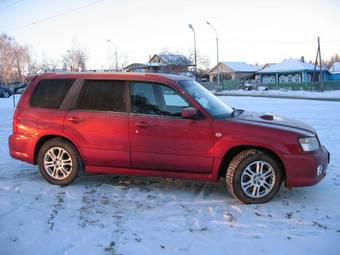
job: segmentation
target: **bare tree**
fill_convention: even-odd
[[[336,55],[331,56],[331,58],[326,60],[321,61],[325,64],[330,68],[335,62],[340,62],[340,58],[339,54],[334,54]]]
[[[14,54],[15,60],[14,65],[16,75],[17,77],[16,78],[21,84],[25,79],[25,69],[27,69],[28,63],[28,58],[30,57],[28,52],[28,48],[26,47],[21,46],[17,44],[15,45],[14,46]]]
[[[208,71],[209,73],[210,65],[210,60],[208,56],[206,55],[201,54],[198,50],[197,53],[197,63],[198,73],[199,75],[206,74]],[[194,50],[190,50],[187,56],[191,61],[194,65],[195,64],[194,55]]]
[[[29,73],[32,68],[33,59],[29,50],[27,46],[23,46],[17,43],[14,38],[9,36],[3,33],[0,37],[0,81],[6,84],[10,84],[16,81],[22,83],[26,78],[26,74]]]
[[[72,49],[67,51],[63,58],[63,66],[65,70],[73,72],[77,72],[82,71],[86,69],[86,63],[88,59],[88,55],[86,49],[74,46]]]
[[[129,61],[130,61],[128,56],[124,54],[120,54],[115,52],[111,52],[108,57],[108,68],[109,70],[122,71],[124,67],[128,65]]]
[[[13,43],[14,45],[14,39],[10,37],[3,33],[0,37],[0,79],[2,83],[9,84],[14,78],[14,70],[15,57]]]
[[[33,75],[37,74],[41,71],[42,67],[42,64],[38,62],[36,58],[34,56],[33,58],[33,53],[32,48],[27,47],[26,56],[26,69],[27,75]]]

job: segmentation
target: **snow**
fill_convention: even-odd
[[[169,54],[160,54],[159,57],[169,65],[190,65],[191,63],[191,62],[188,58],[183,55],[175,54],[167,53]]]
[[[254,66],[251,65],[244,62],[234,62],[228,61],[230,62],[222,62],[231,69],[236,72],[255,72],[259,70]]]
[[[237,108],[276,113],[301,120],[313,125],[318,130],[321,141],[332,154],[327,176],[316,186],[294,189],[290,191],[282,187],[278,195],[269,203],[258,205],[243,205],[235,202],[227,192],[224,182],[213,183],[155,178],[133,177],[121,177],[110,175],[84,176],[68,187],[61,187],[50,185],[40,177],[37,167],[9,158],[7,137],[11,132],[11,121],[13,110],[11,99],[0,98],[0,254],[54,254],[227,254],[229,250],[234,254],[303,254],[314,255],[318,254],[336,255],[340,254],[340,133],[339,129],[340,117],[338,111],[340,103],[333,102],[243,97],[220,97],[225,101]]]
[[[313,71],[314,69],[314,65],[312,64],[306,63],[301,61],[297,59],[288,59],[281,62],[282,63],[274,64],[270,65],[270,66],[259,71],[258,73],[268,73],[285,72],[304,71]],[[319,67],[317,67],[316,70],[319,70]]]
[[[336,74],[340,73],[340,62],[337,62],[333,63],[333,64],[330,69],[330,72],[334,74]]]
[[[287,97],[302,97],[307,99],[311,99],[313,98],[317,99],[319,98],[323,99],[327,98],[332,99],[340,99],[340,90],[334,90],[319,92],[315,91],[293,90],[273,90],[263,91],[264,87],[260,87],[260,89],[258,90],[244,91],[246,90],[226,90],[221,92],[217,92],[216,94],[231,95],[238,95],[261,96],[259,95],[266,96],[275,96],[280,97],[278,96]]]

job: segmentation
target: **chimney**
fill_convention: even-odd
[[[304,56],[301,56],[301,62],[305,63],[305,59]]]

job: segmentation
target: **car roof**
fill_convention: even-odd
[[[123,72],[58,72],[54,73],[44,73],[39,75],[39,79],[59,79],[57,78],[63,79],[67,78],[74,79],[113,79],[130,80],[153,81],[162,81],[166,80],[175,81],[190,80],[192,79],[184,76],[170,74],[154,73],[145,73]]]

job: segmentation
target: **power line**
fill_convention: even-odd
[[[226,40],[230,42],[241,43],[251,43],[268,44],[304,44],[309,43],[313,44],[315,43],[315,39],[314,41],[264,41],[246,40],[236,40],[232,38],[224,38],[224,40]],[[340,43],[340,40],[324,40],[326,41],[321,41],[324,43]]]
[[[0,4],[4,3],[5,2],[9,0],[2,0],[1,2],[0,0]]]
[[[96,0],[98,1],[91,2],[87,4],[71,9],[67,10],[57,14],[43,18],[27,24],[11,28],[13,29],[11,30],[15,30],[28,27],[34,25],[45,22],[52,19],[65,15],[75,12],[81,9],[87,8],[87,7],[95,5],[101,2],[106,1],[104,0]],[[20,0],[22,1],[24,0]]]
[[[15,1],[15,2],[4,7],[0,9],[0,12],[2,12],[7,9],[14,6],[23,1],[25,0],[17,0],[19,1]],[[3,0],[5,1],[0,2],[1,3],[5,2],[8,0]]]

